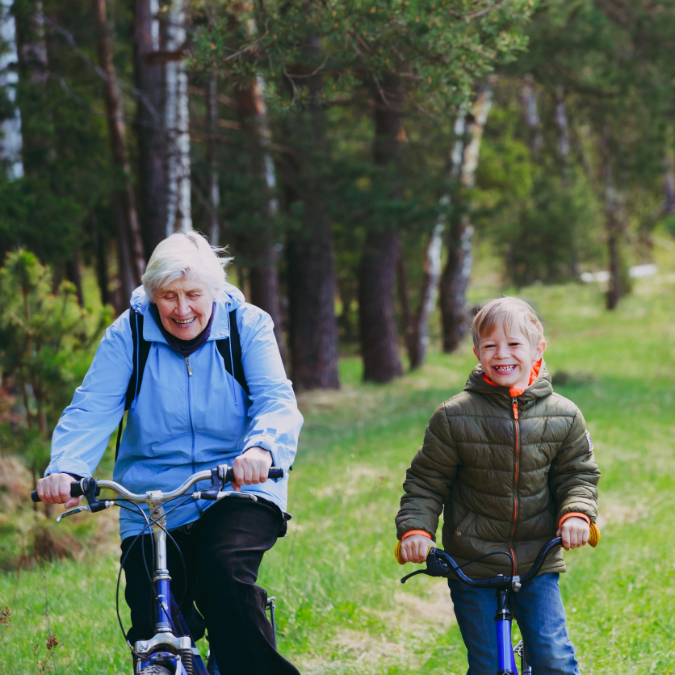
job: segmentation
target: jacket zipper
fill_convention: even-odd
[[[195,434],[192,416],[191,399],[191,395],[190,378],[192,377],[192,373],[189,362],[189,357],[185,357],[188,374],[187,388],[188,392],[188,415],[190,424],[191,436],[191,453],[192,473],[196,473],[195,456]],[[204,512],[200,506],[198,500],[195,503],[200,514]]]
[[[509,541],[509,547],[513,560],[513,575],[516,575],[517,564],[515,554],[513,547],[513,539],[515,532],[517,517],[518,502],[517,497],[519,473],[519,453],[520,449],[519,426],[519,411],[517,398],[513,398],[513,408],[515,435],[515,471],[514,484],[515,488],[514,499],[514,514]]]

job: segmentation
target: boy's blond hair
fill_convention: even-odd
[[[478,350],[479,340],[492,334],[498,325],[503,324],[506,334],[510,332],[514,324],[520,328],[533,347],[541,343],[544,338],[543,327],[533,308],[526,302],[518,298],[509,296],[495,299],[487,303],[475,316],[472,325],[474,347]]]

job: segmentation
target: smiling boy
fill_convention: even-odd
[[[490,301],[476,316],[473,323],[474,352],[479,361],[463,392],[440,404],[431,419],[422,445],[407,471],[400,511],[396,519],[401,561],[423,563],[437,528],[440,514],[444,512],[443,547],[474,579],[526,573],[543,544],[558,534],[566,551],[587,544],[590,525],[597,518],[597,484],[600,476],[582,414],[573,403],[554,392],[542,358],[546,345],[541,324],[532,308],[522,300],[508,297]],[[550,555],[539,576],[508,599],[524,638],[528,661],[537,675],[575,675],[579,672],[573,646],[569,641],[558,583],[559,573],[566,571],[562,551]],[[494,592],[490,589],[467,588],[454,579],[448,581],[459,626],[468,651],[469,675],[493,675],[497,670]],[[476,558],[499,551],[503,552],[472,563]]]

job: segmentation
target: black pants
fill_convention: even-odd
[[[208,509],[199,520],[170,532],[181,550],[187,570],[186,576],[175,545],[168,539],[167,546],[168,567],[172,578],[171,589],[195,641],[202,637],[207,627],[211,649],[222,672],[235,672],[253,675],[298,675],[299,671],[274,649],[273,631],[265,610],[267,597],[265,590],[255,585],[263,554],[274,545],[284,523],[282,513],[275,505],[235,498],[222,501]],[[151,535],[144,535],[132,546],[135,536],[122,540],[122,559],[131,547],[124,564],[126,583],[125,599],[130,608],[132,625],[127,637],[130,643],[152,637],[155,633],[154,594],[143,559],[142,545],[150,573],[154,568]]]

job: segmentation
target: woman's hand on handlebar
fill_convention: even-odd
[[[71,497],[70,491],[71,485],[74,481],[73,477],[68,474],[62,473],[56,474],[52,474],[39,480],[37,484],[37,492],[42,502],[50,504],[65,504],[66,509],[78,506],[82,497]]]
[[[416,534],[408,537],[401,542],[401,557],[404,562],[423,563],[426,561],[429,548],[435,546],[432,539],[423,535]]]
[[[273,461],[272,456],[270,452],[260,447],[251,447],[235,459],[232,466],[236,482],[232,482],[233,489],[237,492],[241,491],[241,485],[246,485],[264,483],[267,479],[268,473]]]
[[[590,527],[585,519],[577,517],[570,517],[565,520],[556,535],[562,537],[562,543],[563,547],[566,551],[583,546],[589,541]]]

